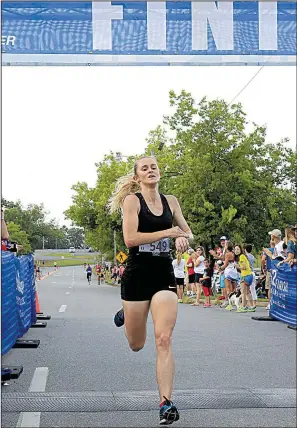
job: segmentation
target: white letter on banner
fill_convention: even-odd
[[[93,50],[112,50],[112,20],[117,19],[123,19],[123,10],[122,6],[112,6],[110,2],[98,2],[92,1],[92,18],[93,40]]]
[[[207,25],[209,21],[215,43],[218,50],[233,50],[234,46],[233,27],[233,2],[217,2],[218,8],[214,2],[209,2],[191,1],[192,13],[192,50],[208,50]]]
[[[259,50],[278,50],[277,29],[277,1],[267,2],[269,1],[258,1],[259,21]]]
[[[147,27],[148,49],[151,50],[166,50],[166,2],[158,2],[147,2]]]

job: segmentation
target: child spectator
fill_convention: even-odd
[[[210,298],[212,294],[211,288],[212,284],[212,270],[210,266],[210,263],[208,259],[204,259],[204,264],[205,268],[204,271],[203,276],[200,280],[201,284],[202,284],[203,292],[205,296],[205,302],[203,306],[203,307],[208,308],[206,307],[211,307]]]

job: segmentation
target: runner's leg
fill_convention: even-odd
[[[123,304],[125,322],[124,323],[125,328],[125,332],[130,348],[135,352],[140,351],[143,347],[145,343],[146,339],[146,324],[149,310],[150,302],[148,301],[126,301],[122,300]]]
[[[176,322],[177,314],[177,295],[170,291],[164,290],[156,293],[153,297],[151,303],[151,311],[154,324],[155,337],[157,354],[157,364],[156,368],[158,385],[159,389],[160,401],[162,402],[164,396],[170,400],[171,398],[172,389],[174,374],[174,361],[171,342],[171,336]]]

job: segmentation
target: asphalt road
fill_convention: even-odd
[[[158,425],[158,397],[155,376],[155,351],[152,320],[148,319],[148,336],[146,345],[140,353],[134,353],[129,349],[122,328],[116,328],[113,324],[113,314],[121,306],[119,288],[106,285],[97,286],[95,277],[89,287],[82,267],[60,268],[38,283],[39,298],[42,312],[52,315],[45,329],[30,329],[24,339],[40,339],[41,343],[38,349],[13,349],[2,359],[2,365],[23,365],[24,370],[20,378],[2,389],[2,427],[102,427],[120,426],[133,427],[151,427]],[[176,373],[173,398],[180,409],[181,419],[173,426],[188,427],[296,427],[296,333],[284,324],[277,322],[261,322],[250,319],[254,314],[238,314],[215,307],[207,309],[180,304],[178,319],[173,338],[176,367]],[[265,309],[259,308],[257,314],[267,315]]]

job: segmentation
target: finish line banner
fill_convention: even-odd
[[[296,65],[296,2],[276,1],[182,1],[125,1],[104,1],[82,2],[47,1],[41,2],[18,1],[12,2],[2,1],[2,57],[3,65],[265,65]]]

